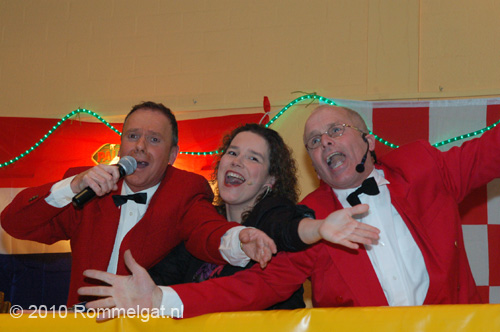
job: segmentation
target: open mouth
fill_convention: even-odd
[[[334,169],[342,165],[346,158],[345,154],[344,154],[340,152],[334,152],[327,157],[326,160],[327,165],[332,169]]]
[[[244,183],[246,181],[244,177],[243,176],[239,174],[234,172],[228,171],[225,176],[225,184],[228,185],[240,185]]]
[[[148,162],[142,161],[137,161],[137,168],[144,168],[148,166],[149,164]]]

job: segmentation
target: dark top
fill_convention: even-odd
[[[280,197],[268,197],[259,202],[250,213],[242,225],[259,229],[263,231],[274,240],[279,251],[301,251],[309,246],[302,242],[298,234],[298,226],[300,221],[307,217],[314,218],[314,211],[303,205],[296,205],[287,199]],[[218,265],[201,261],[190,254],[186,249],[184,244],[180,244],[160,262],[148,271],[156,284],[166,286],[183,283],[198,282],[213,278],[232,275],[252,266],[256,262],[250,261],[244,268],[230,265]],[[267,309],[287,309],[304,308],[303,290],[301,286],[289,299]]]

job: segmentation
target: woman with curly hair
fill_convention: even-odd
[[[308,245],[324,238],[333,242],[352,247],[358,247],[352,241],[368,244],[377,237],[376,228],[352,220],[348,221],[366,232],[366,237],[343,238],[331,231],[333,226],[346,225],[336,220],[313,220],[314,212],[305,206],[296,204],[299,196],[296,173],[297,169],[291,151],[276,131],[257,124],[247,124],[237,128],[224,138],[219,151],[223,151],[216,162],[212,180],[216,180],[215,195],[215,204],[220,213],[226,216],[229,221],[235,221],[245,226],[262,230],[275,241],[278,251],[297,251],[305,249]],[[156,284],[165,286],[189,282],[200,282],[211,278],[231,275],[253,265],[253,260],[243,267],[227,265],[219,266],[201,261],[189,254],[183,245],[180,245],[149,271]],[[270,308],[271,309],[290,309],[304,307],[303,296],[303,288],[294,293],[291,298]]]

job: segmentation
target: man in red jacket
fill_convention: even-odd
[[[447,152],[441,152],[422,140],[398,148],[377,161],[374,153],[375,141],[359,114],[349,109],[330,106],[320,106],[312,113],[305,125],[304,142],[321,182],[320,187],[306,197],[302,202],[315,210],[317,218],[323,218],[333,211],[361,203],[370,205],[369,212],[355,218],[381,229],[379,244],[365,246],[355,250],[321,242],[302,252],[278,254],[265,270],[253,268],[230,277],[216,279],[198,284],[184,284],[161,290],[143,278],[144,272],[130,257],[126,258],[134,276],[118,278],[96,271],[87,271],[86,275],[104,280],[114,286],[80,289],[81,294],[109,296],[90,305],[109,307],[130,307],[146,297],[154,307],[162,307],[169,313],[171,308],[184,309],[183,318],[211,312],[251,310],[260,310],[285,299],[307,279],[311,279],[313,305],[319,307],[356,306],[391,306],[456,303],[479,303],[480,299],[466,256],[458,208],[458,204],[472,190],[500,176],[500,130],[496,128]],[[127,300],[117,290],[126,283],[133,285],[142,284],[142,290]]]
[[[125,119],[121,141],[120,156],[133,156],[137,162],[137,170],[121,179],[118,168],[110,165],[99,165],[61,181],[22,191],[1,214],[1,226],[14,237],[50,244],[60,240],[70,240],[72,255],[72,267],[68,305],[72,305],[86,298],[78,298],[77,289],[91,283],[83,277],[83,271],[90,268],[121,274],[129,274],[122,257],[125,250],[131,250],[140,264],[146,267],[153,266],[181,241],[185,241],[187,249],[201,259],[221,264],[229,263],[245,265],[249,259],[240,248],[240,238],[242,249],[263,265],[276,249],[274,244],[264,233],[254,229],[245,229],[237,223],[229,223],[217,213],[212,204],[213,194],[206,180],[201,176],[172,167],[179,150],[178,145],[177,122],[170,109],[159,103],[146,102],[133,107]],[[90,201],[81,209],[74,208],[70,203],[73,196],[89,186],[98,197]],[[121,204],[115,201],[111,193],[124,195],[139,194],[143,200],[122,200]]]

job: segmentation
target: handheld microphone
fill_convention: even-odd
[[[125,156],[118,161],[117,165],[119,172],[121,178],[127,175],[133,174],[137,167],[137,162],[133,157],[129,156]],[[79,209],[83,207],[86,203],[96,196],[96,193],[89,187],[87,187],[79,193],[73,197],[72,202],[73,206]]]
[[[362,173],[365,171],[365,167],[364,165],[366,161],[369,150],[369,144],[365,136],[365,134],[362,135],[363,139],[367,144],[367,148],[365,153],[361,161],[357,166],[356,164],[356,168],[355,168],[358,173]]]

